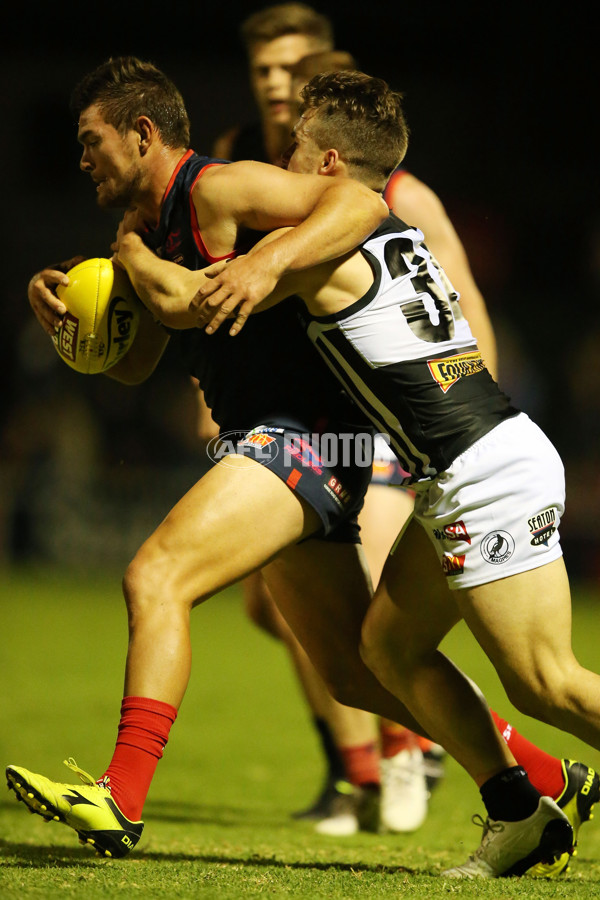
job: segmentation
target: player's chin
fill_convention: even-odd
[[[123,209],[128,207],[130,203],[129,195],[121,192],[116,192],[109,187],[106,182],[98,184],[97,193],[97,203],[100,208],[105,209]]]

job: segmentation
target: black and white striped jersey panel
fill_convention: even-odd
[[[423,233],[407,226],[392,215],[361,247],[374,272],[374,284],[364,296],[340,313],[324,317],[310,317],[307,334],[355,402],[368,415],[378,431],[389,434],[391,445],[412,482],[428,479],[447,468],[455,457],[501,420],[516,413],[484,367],[475,340],[461,310],[457,293],[423,242]]]

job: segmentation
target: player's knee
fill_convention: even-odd
[[[125,572],[122,583],[123,593],[126,603],[130,619],[134,619],[142,613],[149,601],[149,586],[150,582],[146,572],[146,567],[143,560],[138,553],[130,563]]]
[[[550,666],[530,666],[526,671],[509,673],[503,677],[503,684],[509,699],[514,706],[522,713],[544,721],[552,721],[555,712],[566,708],[570,705],[569,678],[558,664]]]
[[[343,650],[324,658],[320,658],[319,663],[316,667],[328,691],[336,701],[346,706],[355,706],[363,685],[364,670],[355,656],[349,656]]]
[[[382,639],[381,630],[376,627],[371,617],[368,612],[362,624],[359,649],[360,655],[364,663],[377,675],[376,670],[381,663],[382,657]]]
[[[359,648],[359,652],[362,660],[369,669],[376,677],[380,678],[382,666],[384,661],[380,646],[370,638],[372,636],[363,629]]]
[[[367,615],[362,627],[359,651],[364,663],[382,684],[386,685],[390,679],[390,671],[394,671],[396,677],[400,676],[403,670],[410,671],[410,664],[407,657],[407,646],[405,642],[402,646],[398,646],[391,636],[377,626]]]
[[[130,620],[134,620],[151,612],[160,605],[164,608],[169,606],[170,602],[178,602],[178,596],[174,580],[173,565],[169,566],[168,561],[159,554],[142,547],[128,566],[124,575],[122,585]]]

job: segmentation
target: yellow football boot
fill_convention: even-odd
[[[16,766],[7,766],[6,772],[8,787],[14,791],[18,800],[22,800],[32,812],[39,814],[47,821],[56,821],[64,823],[76,831],[82,843],[91,844],[101,856],[118,858],[126,856],[139,841],[144,826],[143,822],[131,822],[120,810],[112,798],[109,784],[98,784],[89,774],[78,768],[74,759],[63,762],[77,774],[82,782],[81,786],[54,782],[43,776]]]

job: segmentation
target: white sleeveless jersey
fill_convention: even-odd
[[[389,434],[391,445],[403,468],[408,472],[407,483],[428,479],[445,470],[455,457],[504,419],[516,413],[487,370],[467,321],[460,310],[459,298],[442,269],[423,243],[423,233],[391,215],[360,248],[374,271],[374,284],[364,296],[340,313],[324,317],[308,317],[307,334],[353,400],[366,413],[379,432]]]

